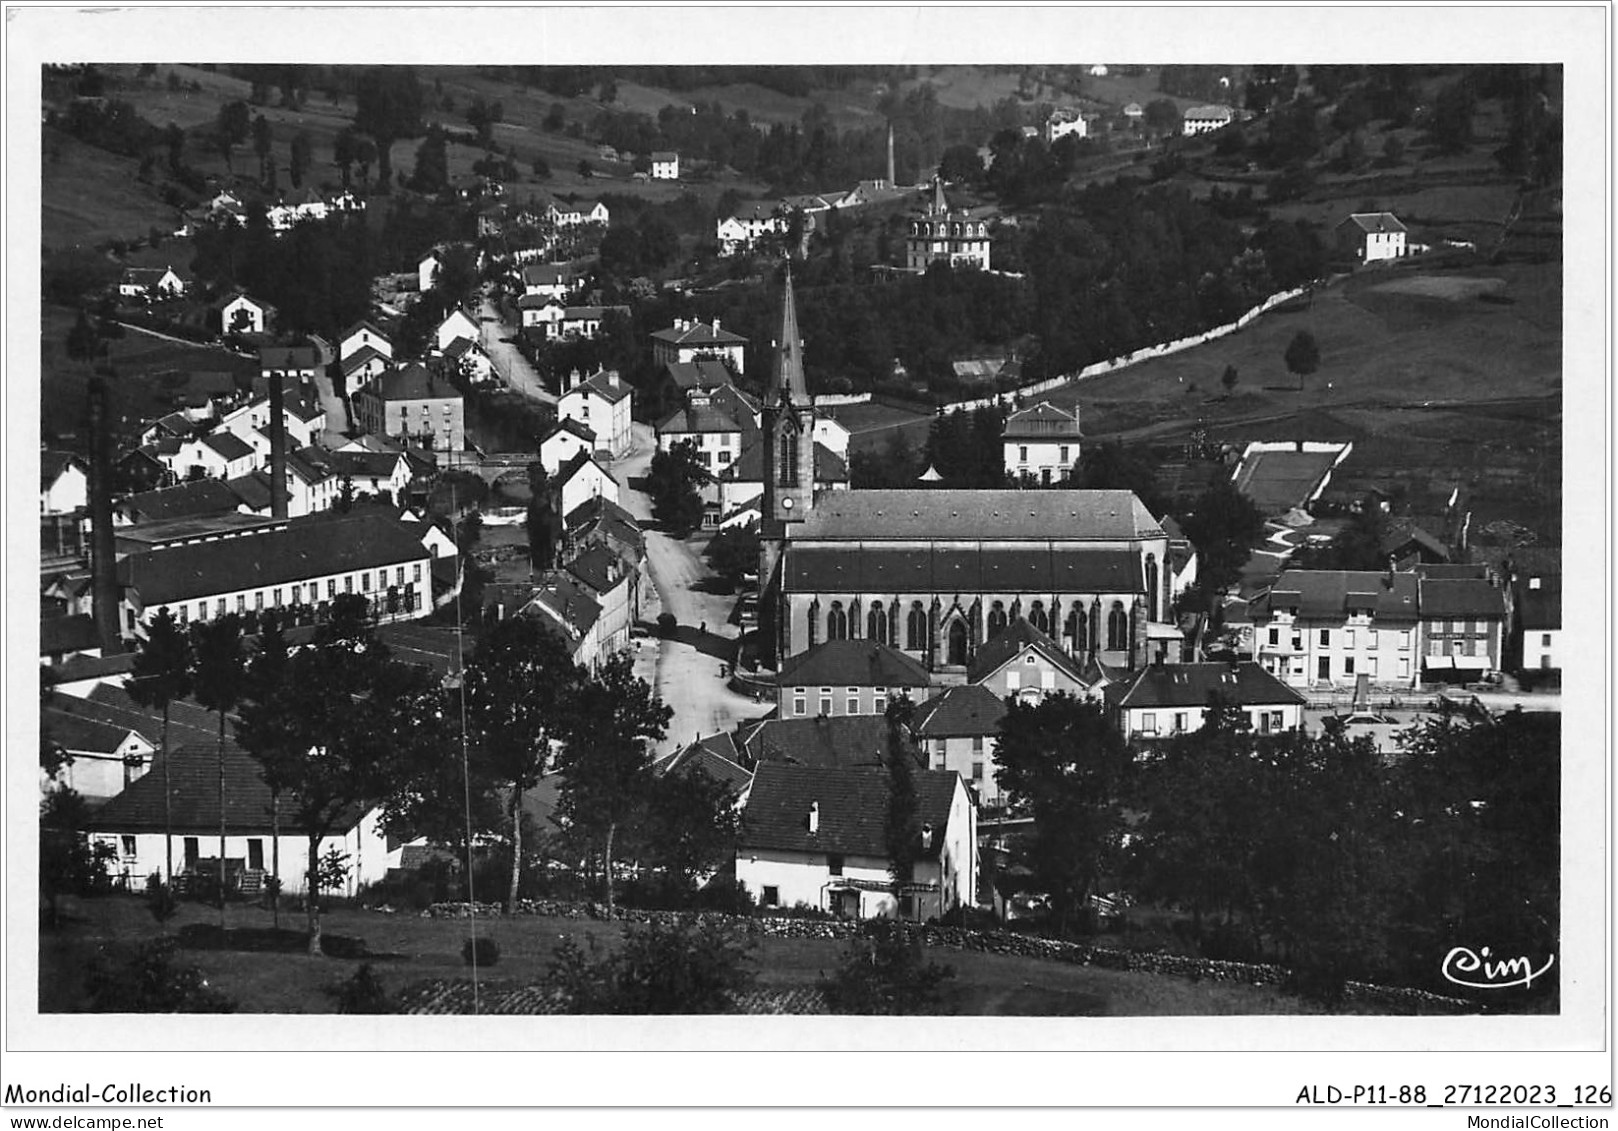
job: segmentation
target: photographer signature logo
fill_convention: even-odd
[[[1478,952],[1466,947],[1455,947],[1448,952],[1441,966],[1442,975],[1453,984],[1474,989],[1502,989],[1516,987],[1528,988],[1554,966],[1555,956],[1550,956],[1542,967],[1535,971],[1530,960],[1525,955],[1503,960],[1491,958],[1491,948],[1484,946]]]

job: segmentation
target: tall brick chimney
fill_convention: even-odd
[[[272,371],[269,382],[270,428],[270,459],[271,517],[282,521],[288,517],[286,432],[285,425],[285,373],[278,369]]]
[[[107,388],[105,380],[96,375],[88,385],[89,481],[93,618],[104,655],[121,653],[123,649],[120,622],[121,612],[117,579],[112,510],[111,445],[108,433]]]

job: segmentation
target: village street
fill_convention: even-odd
[[[479,317],[480,344],[492,361],[496,371],[510,388],[545,404],[555,406],[558,398],[547,390],[540,376],[512,341],[518,332],[517,328],[502,320],[500,312],[493,300],[486,295],[480,298]]]
[[[733,728],[738,721],[763,714],[769,707],[730,690],[720,666],[729,664],[738,630],[727,622],[735,597],[696,588],[712,581],[714,575],[700,555],[700,546],[652,529],[650,498],[629,484],[646,476],[656,444],[651,426],[639,422],[634,425],[635,446],[630,455],[610,468],[622,487],[621,503],[645,528],[648,567],[656,594],[645,602],[644,619],[653,622],[661,611],[674,614],[678,627],[672,639],[644,641],[636,659],[636,674],[651,684],[674,713],[657,756],[669,753],[694,739]]]

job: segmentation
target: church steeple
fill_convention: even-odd
[[[808,397],[803,367],[803,344],[799,333],[789,261],[786,265],[780,329],[775,345],[775,360],[766,397],[767,403],[776,404],[784,397],[794,404],[808,404]]]

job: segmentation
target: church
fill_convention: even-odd
[[[760,420],[765,459],[760,532],[760,658],[768,667],[828,640],[868,639],[903,650],[946,681],[964,673],[976,651],[1014,621],[1025,620],[1053,638],[1079,662],[1133,670],[1158,657],[1177,662],[1181,633],[1170,621],[1169,536],[1131,491],[910,489],[817,492],[813,454],[814,402],[807,392],[789,266],[783,290],[780,329]]]

